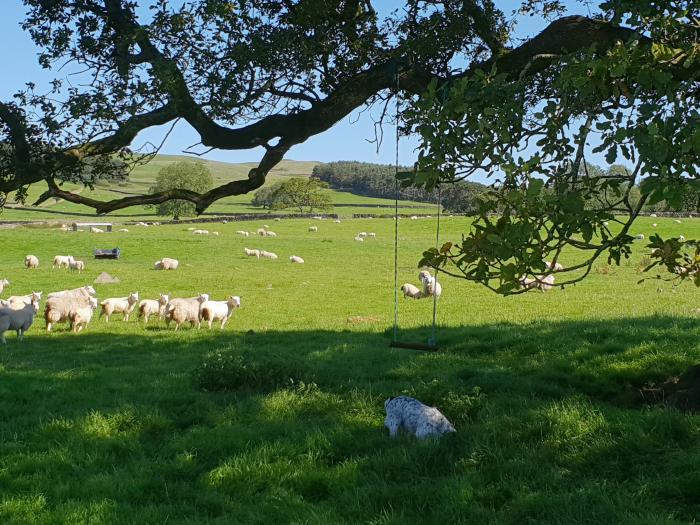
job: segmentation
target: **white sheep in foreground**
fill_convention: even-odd
[[[95,289],[91,285],[87,285],[79,288],[49,293],[47,296],[48,299],[60,297],[68,297],[81,298],[87,300],[88,297],[96,295]]]
[[[95,227],[90,227],[90,230],[88,230],[92,233],[105,233],[105,231],[99,228]]]
[[[261,250],[244,248],[244,251],[247,256],[254,256],[259,259],[261,255],[261,252],[259,251]]]
[[[165,257],[160,260],[154,263],[154,270],[173,270],[177,269],[179,265],[179,261],[175,259]]]
[[[422,292],[424,297],[430,297],[434,296],[438,298],[441,296],[441,285],[434,276],[430,275],[423,280],[423,288]]]
[[[23,307],[22,309],[16,310],[5,308],[0,310],[0,343],[6,344],[5,332],[9,330],[15,330],[20,341],[23,339],[24,334],[31,326],[37,311],[37,305],[32,303]]]
[[[545,261],[547,267],[552,270],[557,271],[563,271],[564,269],[563,265],[558,262],[555,262]]]
[[[261,251],[260,252],[260,256],[266,258],[270,258],[268,259],[274,260],[278,259],[278,258],[277,254],[263,250]]]
[[[85,270],[85,262],[80,260],[78,260],[72,259],[69,264],[69,268],[72,270],[78,271],[78,273],[83,273],[81,272]]]
[[[201,229],[197,229],[192,231],[192,233],[195,235],[209,235],[209,231],[208,230]]]
[[[304,264],[304,259],[298,256],[294,255],[293,255],[289,258],[292,263]]]
[[[245,231],[240,230],[236,231],[236,234],[246,237],[250,236],[248,235],[250,234],[246,231]]]
[[[420,289],[414,285],[409,283],[406,283],[401,286],[401,290],[404,294],[404,298],[408,298],[408,297],[416,299],[422,298],[422,293]]]
[[[88,294],[83,295],[66,295],[54,297],[49,297],[46,302],[44,313],[44,317],[47,331],[51,331],[53,324],[61,322],[70,321],[73,314],[80,309],[92,305],[95,299]]]
[[[70,264],[74,257],[70,255],[65,256],[61,255],[56,255],[53,260],[52,268],[60,268],[64,267],[69,268]]]
[[[39,267],[39,258],[34,255],[26,255],[24,263],[26,268],[29,269],[35,269]]]
[[[165,310],[166,306],[169,301],[169,295],[161,293],[159,300],[145,299],[140,302],[138,307],[139,313],[139,317],[144,319],[145,324],[147,324],[150,316],[157,315],[162,319],[165,314]]]
[[[97,299],[90,297],[87,305],[81,305],[76,307],[69,315],[69,320],[71,329],[74,333],[78,333],[84,329],[89,324],[98,305]]]
[[[42,292],[40,291],[38,292],[32,292],[31,294],[20,296],[12,296],[8,297],[6,306],[15,310],[22,309],[25,305],[35,303],[37,308],[38,309],[41,298]]]
[[[522,288],[527,289],[538,289],[544,292],[549,290],[553,287],[555,280],[555,276],[550,274],[545,276],[536,276],[533,278],[526,277],[522,277],[519,281]]]
[[[10,282],[5,278],[1,279],[0,280],[0,294],[2,293],[5,287],[10,285]]]
[[[172,321],[176,323],[175,331],[177,331],[182,324],[186,322],[190,322],[194,326],[200,327],[201,325],[199,314],[201,304],[209,300],[208,294],[200,294],[199,296],[190,298],[174,298],[170,300],[165,309],[165,319],[167,326]]]
[[[132,292],[127,297],[111,298],[106,299],[100,302],[101,310],[101,316],[104,315],[107,323],[111,314],[118,313],[124,313],[124,321],[128,321],[129,317],[139,300],[138,292]]]
[[[209,300],[202,303],[200,307],[200,316],[201,320],[207,321],[209,329],[211,329],[214,320],[221,320],[220,329],[224,329],[225,325],[232,315],[234,310],[241,306],[241,301],[239,296],[231,296],[225,301],[213,301]]]
[[[318,231],[318,227],[316,226],[309,226],[308,229],[309,232],[316,232]]]

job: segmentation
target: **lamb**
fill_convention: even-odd
[[[558,262],[555,262],[545,261],[546,267],[554,271],[563,271],[564,269],[563,265]]]
[[[247,237],[249,236],[249,233],[246,231],[239,230],[235,233],[238,234],[242,236]]]
[[[318,231],[318,227],[316,226],[309,226],[308,229],[309,232],[316,232]]]
[[[210,330],[212,327],[212,322],[220,318],[221,322],[220,329],[223,329],[225,325],[233,313],[234,309],[239,308],[241,304],[240,297],[238,296],[231,296],[225,301],[206,301],[201,304],[200,309],[200,316],[201,320],[207,321]]]
[[[87,327],[92,318],[93,315],[98,306],[97,299],[90,297],[88,300],[88,305],[83,305],[79,306],[69,314],[69,318],[71,329],[74,333],[78,333]]]
[[[401,286],[401,290],[404,294],[404,298],[410,297],[415,299],[419,299],[423,297],[423,295],[420,289],[412,284],[406,283]]]
[[[96,227],[90,227],[90,230],[88,230],[92,233],[104,233],[104,230],[101,229]]]
[[[80,309],[93,304],[96,300],[88,294],[83,295],[66,295],[50,297],[47,299],[44,312],[44,316],[46,323],[46,328],[49,333],[51,331],[53,324],[60,322],[71,321],[72,315]]]
[[[260,256],[263,257],[268,258],[272,260],[274,260],[278,259],[278,256],[274,253],[263,250],[261,251],[260,252]]]
[[[0,310],[0,343],[6,344],[5,332],[9,330],[15,330],[20,341],[23,339],[24,334],[31,326],[37,311],[37,305],[33,303],[24,306],[22,309],[16,310],[6,308]]]
[[[0,294],[2,293],[5,287],[10,285],[10,282],[5,278],[1,279],[0,280]]]
[[[35,303],[37,308],[38,309],[41,298],[42,292],[33,292],[30,294],[22,296],[10,296],[7,300],[7,307],[17,310],[22,309],[25,305]]]
[[[160,298],[157,300],[145,299],[140,302],[138,307],[139,311],[139,317],[144,319],[146,325],[147,324],[150,316],[153,315],[157,315],[162,318],[165,316],[165,308],[169,300],[169,296],[166,294],[160,294]]]
[[[544,292],[549,290],[553,287],[555,280],[555,276],[550,274],[545,276],[535,276],[534,278],[522,277],[519,282],[522,288],[527,289],[538,289]]]
[[[165,316],[166,324],[169,326],[170,321],[174,321],[176,324],[175,330],[177,331],[183,322],[189,322],[194,326],[201,327],[201,322],[199,312],[201,304],[209,300],[208,294],[201,294],[197,297],[189,298],[175,298],[170,300],[165,309]]]
[[[69,297],[87,300],[88,297],[96,295],[95,289],[90,285],[86,285],[86,286],[74,289],[55,292],[49,293],[47,296],[48,299],[59,297]]]
[[[68,268],[70,267],[70,263],[73,259],[73,256],[69,255],[65,256],[61,255],[54,256],[52,269],[65,267]]]
[[[77,270],[79,274],[80,273],[85,269],[85,262],[80,260],[76,260],[74,259],[69,262],[69,268],[72,270]]]
[[[298,256],[294,255],[293,255],[289,258],[292,263],[304,264],[304,259]]]
[[[177,269],[179,265],[179,261],[175,259],[165,257],[160,260],[154,263],[154,270],[173,270]]]
[[[439,437],[444,434],[456,432],[455,428],[450,422],[437,408],[426,405],[414,398],[406,396],[388,398],[384,403],[386,415],[384,424],[388,429],[392,438],[396,436],[400,428],[414,435],[419,439],[430,437]]]
[[[244,251],[247,256],[254,256],[259,259],[261,255],[261,252],[259,251],[261,250],[244,248]]]
[[[124,313],[124,321],[128,321],[129,317],[139,300],[138,292],[131,292],[128,297],[110,298],[104,300],[99,304],[102,308],[101,315],[105,315],[106,322],[109,322],[109,317],[114,313]]]
[[[209,231],[208,230],[201,229],[197,229],[192,231],[192,233],[195,235],[209,235]]]
[[[29,269],[35,269],[39,267],[39,258],[34,255],[28,255],[25,257],[25,261],[24,263],[26,268]]]

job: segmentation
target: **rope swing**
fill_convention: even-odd
[[[433,305],[431,335],[426,343],[399,341],[399,290],[398,267],[398,258],[399,198],[399,192],[400,188],[398,179],[399,165],[400,125],[399,73],[397,67],[396,76],[396,129],[395,152],[395,200],[394,245],[394,316],[393,335],[390,346],[396,348],[432,351],[438,351],[436,328],[437,310],[437,293],[432,293]],[[441,200],[441,189],[438,183],[437,188],[437,206],[436,247],[439,250],[440,234]],[[438,284],[438,269],[435,267],[435,289]]]

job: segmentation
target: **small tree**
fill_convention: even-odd
[[[175,189],[182,189],[202,193],[211,189],[214,181],[209,169],[202,162],[180,161],[164,166],[158,173],[155,185],[149,189],[150,193],[157,193]],[[156,206],[156,214],[163,216],[171,216],[176,220],[183,216],[190,216],[195,214],[195,205],[189,201],[181,200],[172,200],[161,203]]]
[[[265,207],[270,210],[280,210],[292,208],[298,209],[300,213],[306,212],[310,213],[315,210],[326,210],[332,207],[331,198],[325,190],[329,184],[312,178],[292,178],[258,191],[253,201],[253,205]]]

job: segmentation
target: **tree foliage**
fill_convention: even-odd
[[[177,190],[185,190],[200,193],[207,191],[213,186],[213,178],[207,166],[203,162],[179,161],[167,165],[160,169],[154,185],[150,189],[150,193],[167,192]],[[171,216],[176,220],[184,216],[193,216],[196,211],[194,205],[186,200],[175,199],[162,202],[156,206],[156,214],[163,216]]]
[[[43,67],[71,75],[71,83],[60,77],[43,93],[32,83],[0,107],[0,193],[14,192],[43,179],[50,189],[37,202],[53,197],[87,205],[104,214],[133,205],[158,204],[174,199],[190,201],[198,214],[219,198],[251,192],[262,186],[268,173],[293,146],[323,132],[360,107],[378,104],[384,117],[391,101],[399,95],[402,131],[420,137],[419,160],[402,178],[403,184],[429,190],[479,175],[488,177],[492,187],[479,204],[473,228],[459,241],[425,254],[425,262],[503,293],[516,293],[520,276],[544,273],[544,258],[558,259],[564,250],[579,250],[587,256],[559,279],[560,284],[583,279],[599,255],[616,262],[630,253],[630,226],[644,206],[662,203],[674,208],[682,204],[690,179],[696,179],[700,146],[698,103],[700,0],[604,0],[597,7],[580,1],[582,15],[564,16],[560,0],[522,0],[514,18],[508,0],[406,0],[404,7],[386,15],[374,8],[371,0],[190,0],[184,3],[155,0],[24,0],[28,12],[23,26],[42,50],[38,58]],[[128,150],[139,131],[183,120],[199,134],[202,147],[232,150],[263,148],[262,158],[243,180],[233,180],[205,192],[177,189],[103,202],[61,189],[60,181],[89,182],[83,166],[90,158],[106,169],[116,154],[128,163],[144,158]],[[621,162],[630,169],[612,175],[581,175],[580,169],[593,154],[603,154],[609,164]],[[552,21],[538,34],[518,39],[517,24],[521,16],[542,17]],[[672,241],[662,249],[664,265],[680,255]]]
[[[260,206],[271,211],[288,209],[292,208],[302,213],[310,213],[315,210],[324,211],[333,207],[330,195],[324,190],[328,188],[328,184],[313,178],[296,177],[275,183],[269,187],[264,187],[257,191],[252,201],[253,206]]]

